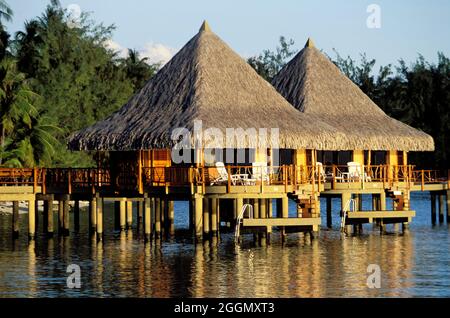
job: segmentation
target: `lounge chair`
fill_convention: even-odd
[[[349,162],[347,163],[348,169],[348,177],[349,181],[354,180],[360,181],[362,177],[364,180],[366,182],[371,182],[371,177],[366,174],[368,173],[363,173],[361,164],[360,164],[356,162]]]
[[[219,177],[212,181],[211,184],[212,185],[223,183],[227,183],[229,179],[230,178],[232,185],[243,184],[248,179],[248,175],[246,174],[240,174],[228,175],[228,172],[223,162],[216,162],[215,166],[219,175]]]
[[[247,178],[243,180],[246,185],[255,185],[258,181],[265,182],[266,182],[268,185],[270,181],[268,171],[268,167],[266,162],[256,162],[252,163],[252,169],[251,178]]]

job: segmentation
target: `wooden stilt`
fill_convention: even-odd
[[[444,221],[444,196],[443,194],[439,194],[439,223],[443,223]]]
[[[174,217],[175,219],[174,210],[174,201],[170,200],[169,202],[168,200],[168,218],[169,230],[169,234],[170,236],[174,236],[175,234],[175,230]]]
[[[267,199],[267,216],[268,218],[272,218],[273,216],[273,203],[272,199]],[[272,226],[268,226],[267,229],[267,243],[270,244],[270,238],[272,231]]]
[[[281,199],[281,209],[282,213],[281,217],[284,218],[288,218],[288,205],[289,201],[287,196]],[[285,227],[282,227],[281,230],[282,241],[285,242],[286,238],[286,234]]]
[[[17,239],[19,236],[20,223],[19,208],[19,202],[17,201],[13,201],[13,205],[12,222],[12,233],[13,239]]]
[[[447,224],[450,224],[450,190],[447,190],[446,193],[446,202],[447,214],[446,218]]]
[[[328,228],[332,228],[332,198],[328,196],[327,198],[326,196],[326,210],[327,216],[326,214],[327,220],[327,226]]]
[[[53,236],[54,230],[54,207],[53,200],[47,200],[46,202],[47,208],[47,212],[48,210],[46,217],[47,215],[47,234],[49,237]]]
[[[64,236],[68,236],[70,232],[70,210],[69,201],[67,200],[63,200],[63,234]]]
[[[90,202],[89,209],[89,230],[91,234],[96,233],[97,221],[97,201],[95,197],[93,197]]]
[[[432,193],[431,194],[431,220],[433,225],[437,224],[436,223],[436,195]]]
[[[214,198],[212,198],[211,201],[211,233],[213,237],[216,237],[218,233],[218,217],[217,213],[218,207],[218,199]]]
[[[138,201],[137,204],[137,231],[140,232],[141,226],[143,223],[144,204],[144,201]]]
[[[48,223],[48,202],[46,199],[43,203],[43,233],[47,233]]]
[[[379,202],[380,210],[382,211],[386,211],[386,194],[383,190],[380,194],[380,204]]]
[[[167,213],[166,209],[167,207],[166,200],[165,198],[161,198],[160,201],[160,209],[161,217],[160,215],[161,227],[161,232],[166,232],[167,234],[167,231],[165,231],[167,227],[166,221],[167,219]]]
[[[267,218],[267,199],[259,199],[259,215],[261,219],[263,219]],[[260,244],[261,246],[265,246],[267,242],[267,228],[261,233],[260,234]]]
[[[155,237],[156,239],[160,239],[161,237],[161,199],[159,198],[155,198]]]
[[[64,215],[64,202],[63,200],[59,200],[58,203],[58,232],[59,234],[63,234]]]
[[[126,205],[127,224],[127,228],[128,230],[132,229],[133,217],[133,201],[129,200],[127,200]]]
[[[34,200],[30,200],[29,202],[28,200],[28,235],[30,240],[34,240],[35,236],[35,204]]]
[[[203,230],[204,238],[209,238],[210,230],[210,219],[209,214],[210,216],[210,199],[208,198],[203,198]]]
[[[79,231],[80,227],[80,202],[79,200],[75,200],[74,205],[74,229],[77,233]]]
[[[151,223],[152,223],[151,218],[152,215],[151,210],[151,199],[147,197],[145,198],[144,209],[144,227],[145,239],[146,241],[150,241],[151,239],[151,232],[152,228]]]
[[[35,200],[35,233],[38,233],[39,229],[39,201],[37,200]]]
[[[97,199],[97,239],[98,241],[102,241],[103,237],[103,207],[104,205],[103,198],[99,197]]]
[[[203,235],[203,199],[201,196],[197,196],[194,198],[195,204],[195,238],[197,242],[202,241]]]
[[[125,231],[126,229],[126,200],[124,199],[122,199],[119,204],[119,209],[120,229],[121,231]]]

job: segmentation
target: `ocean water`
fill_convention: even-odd
[[[45,238],[40,232],[35,242],[29,243],[26,236],[27,216],[22,214],[21,233],[19,240],[11,240],[11,215],[0,215],[0,297],[450,297],[450,242],[449,227],[446,222],[432,226],[430,212],[430,199],[428,193],[413,193],[410,207],[418,213],[407,232],[396,231],[391,224],[387,226],[388,234],[380,235],[379,230],[371,225],[365,225],[363,234],[355,236],[345,236],[339,232],[340,221],[339,217],[340,199],[333,199],[333,229],[326,229],[323,225],[319,235],[314,238],[296,233],[289,234],[284,245],[276,231],[272,234],[271,244],[265,247],[259,247],[254,244],[252,234],[244,236],[244,242],[239,246],[234,245],[233,233],[222,234],[219,241],[194,244],[188,231],[188,202],[175,202],[175,214],[176,238],[156,244],[145,244],[134,223],[134,229],[125,233],[113,232],[113,205],[105,205],[104,241],[98,243],[88,235],[87,223],[88,215],[84,209],[81,213],[81,227],[78,233],[71,231],[70,237]],[[69,289],[67,267],[72,264],[79,265],[81,288]],[[371,263],[380,267],[380,288],[368,288],[368,267]],[[322,201],[322,224],[326,224],[325,216],[325,201]],[[370,207],[370,197],[364,197],[364,207]],[[295,213],[295,206],[291,201],[290,212]]]

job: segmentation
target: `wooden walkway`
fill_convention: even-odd
[[[432,217],[442,222],[444,206],[447,205],[447,222],[450,208],[450,182],[449,173],[430,170],[415,170],[413,166],[377,166],[363,167],[364,174],[353,176],[338,166],[320,167],[288,165],[270,168],[267,178],[235,181],[216,182],[215,168],[205,167],[143,167],[133,174],[113,174],[107,169],[90,168],[78,169],[46,168],[24,169],[0,169],[0,201],[27,201],[29,208],[28,218],[30,239],[36,235],[37,201],[44,201],[45,231],[51,235],[54,231],[51,211],[55,201],[58,201],[58,227],[62,233],[69,233],[69,201],[74,201],[75,223],[79,216],[79,201],[90,201],[89,215],[90,228],[101,237],[103,233],[103,201],[115,201],[117,219],[121,229],[131,226],[133,202],[137,203],[138,218],[147,237],[158,237],[167,228],[173,227],[173,200],[190,200],[190,225],[197,238],[217,233],[223,220],[232,227],[244,203],[259,207],[258,216],[244,219],[242,227],[255,228],[266,228],[269,234],[272,227],[279,227],[283,235],[285,227],[301,228],[307,231],[317,231],[320,225],[320,197],[327,197],[327,227],[332,225],[331,202],[328,198],[341,197],[342,211],[346,202],[353,198],[362,202],[362,195],[371,194],[373,198],[373,207],[371,211],[363,211],[360,203],[356,212],[348,213],[347,225],[351,225],[376,222],[381,224],[396,223],[408,224],[415,215],[409,205],[410,193],[415,191],[430,192],[432,200]],[[239,166],[226,166],[229,175],[251,175],[251,167]],[[297,217],[288,217],[288,198],[295,200],[297,207]],[[14,205],[13,221],[14,233],[18,228],[18,213]],[[392,197],[394,204],[392,209],[386,208],[386,197]],[[274,216],[271,200],[277,200],[277,209]]]

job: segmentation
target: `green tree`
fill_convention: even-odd
[[[257,73],[265,79],[270,82],[273,78],[282,68],[292,56],[296,54],[297,51],[292,49],[294,42],[291,38],[288,42],[284,36],[280,36],[279,41],[279,46],[276,47],[275,51],[265,50],[260,54],[256,56],[248,58],[247,62],[254,68]]]
[[[134,86],[132,79],[127,78],[127,73],[120,60],[116,58],[116,53],[106,48],[105,44],[111,37],[114,26],[105,27],[101,24],[96,24],[90,19],[88,14],[83,13],[77,27],[72,27],[67,22],[67,12],[54,0],[41,16],[28,22],[24,32],[16,34],[15,41],[17,55],[19,59],[20,69],[25,72],[30,79],[32,89],[42,96],[42,101],[38,106],[39,111],[44,111],[47,118],[51,120],[51,125],[64,128],[59,132],[55,132],[55,136],[62,144],[56,148],[53,165],[62,166],[84,166],[93,164],[91,157],[87,154],[69,152],[66,148],[66,140],[71,133],[94,123],[115,111],[127,101],[133,92]]]
[[[0,63],[0,165],[13,166],[19,167],[23,166],[32,167],[43,162],[47,163],[50,162],[56,140],[52,137],[51,132],[58,129],[53,126],[45,124],[45,119],[37,109],[35,105],[39,100],[39,96],[29,89],[24,74],[17,71],[17,67],[15,61],[10,58],[5,58]]]
[[[141,58],[138,51],[131,49],[128,50],[128,56],[124,59],[120,61],[126,73],[127,78],[131,80],[133,87],[135,91],[143,87],[146,82],[158,71],[159,65],[157,64],[148,64],[148,57]]]

